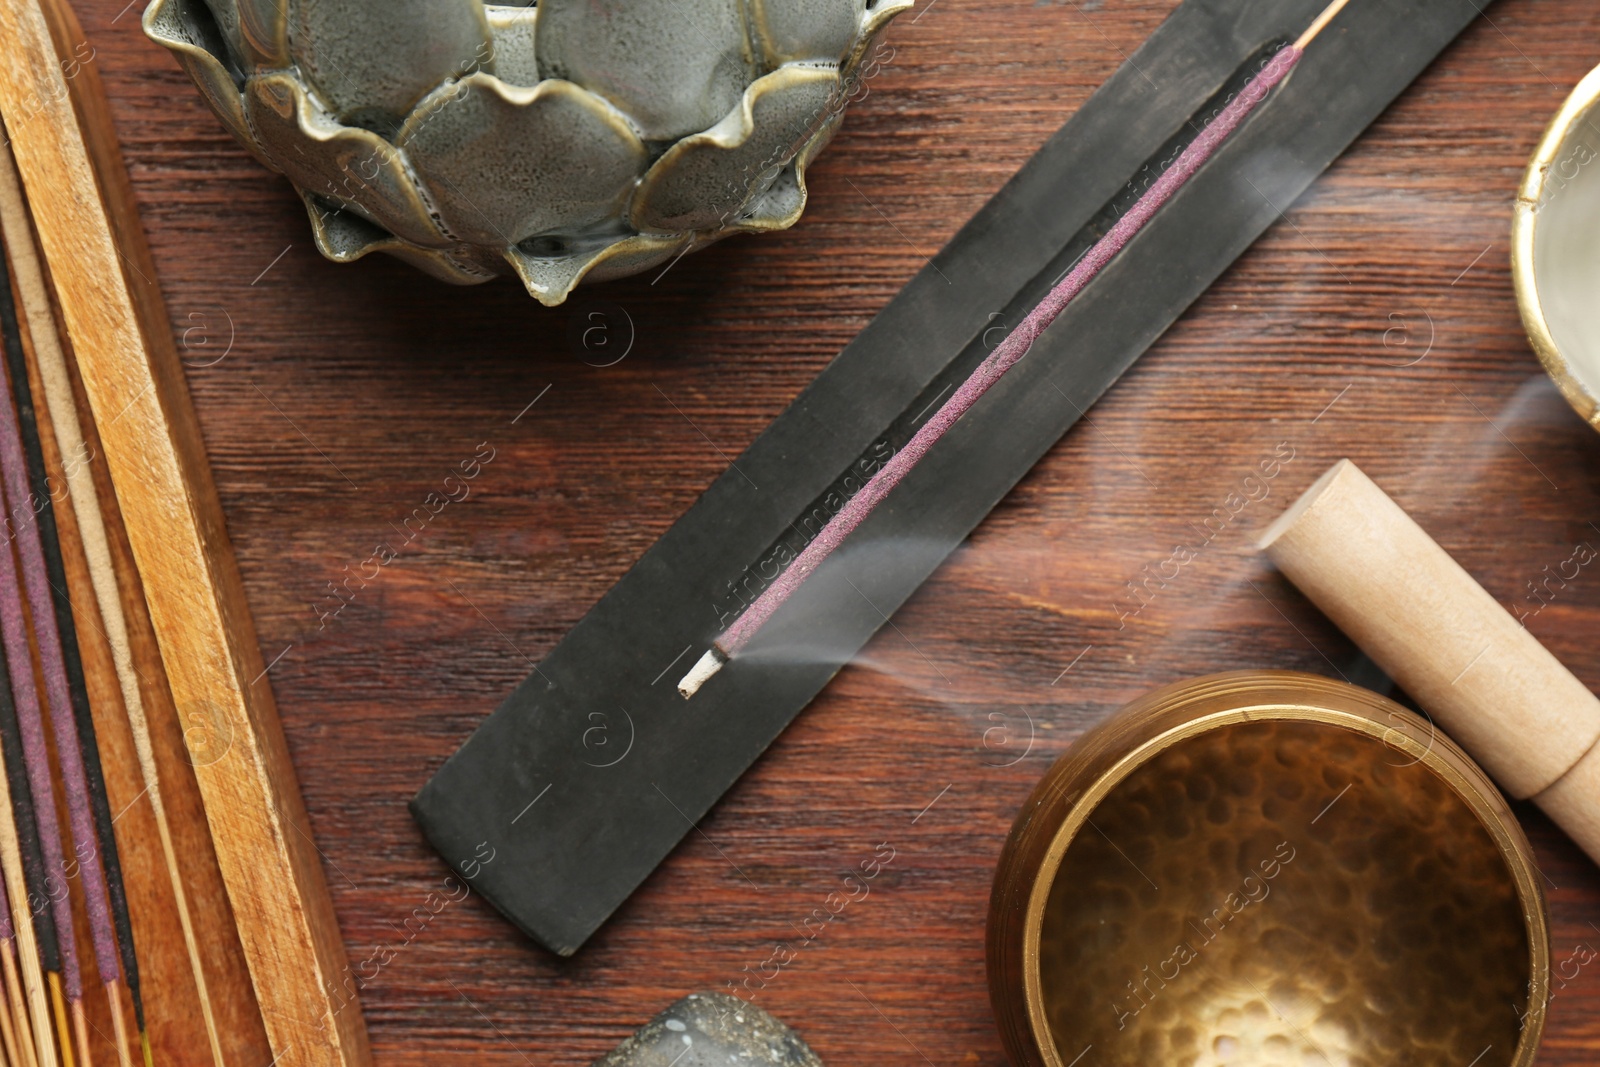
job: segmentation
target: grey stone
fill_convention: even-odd
[[[725,993],[705,992],[690,995],[674,1003],[592,1067],[823,1067],[820,1060],[796,1033],[766,1011],[742,999]]]

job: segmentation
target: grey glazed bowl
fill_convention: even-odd
[[[785,229],[799,219],[806,202],[805,170],[839,126],[845,105],[873,70],[873,44],[882,28],[914,0],[553,0],[487,6],[479,0],[152,0],[142,20],[146,34],[172,51],[229,131],[266,165],[288,176],[305,199],[319,251],[340,263],[382,250],[449,282],[471,285],[511,271],[543,304],[559,304],[581,280],[603,280],[643,271],[733,233]]]

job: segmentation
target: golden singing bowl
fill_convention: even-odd
[[[1512,237],[1512,275],[1521,317],[1533,350],[1568,402],[1586,420],[1600,429],[1600,318],[1594,314],[1594,293],[1600,285],[1600,107],[1600,71],[1598,67],[1579,83],[1550,122],[1527,167],[1514,210]]]
[[[1376,693],[1294,672],[1240,672],[1172,685],[1140,699],[1088,733],[1047,773],[1020,812],[1004,848],[994,884],[987,932],[990,993],[1010,1059],[1018,1067],[1208,1067],[1279,1064],[1300,1067],[1522,1067],[1532,1063],[1545,1020],[1549,955],[1548,916],[1529,845],[1502,797],[1475,763],[1427,722]]]

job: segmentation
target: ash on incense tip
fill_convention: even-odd
[[[683,698],[688,699],[695,695],[705,682],[715,675],[729,659],[714,647],[702,656],[678,683],[677,690]]]

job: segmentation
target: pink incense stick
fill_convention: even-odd
[[[1195,173],[1297,64],[1309,42],[1349,0],[1334,0],[1294,44],[1279,51],[1099,241],[1095,244],[917,432],[826,525],[786,569],[746,609],[677,684],[684,698],[690,697],[750,640],[777,610],[845,540],[904,477],[989,388],[1026,355],[1037,338]]]
[[[26,587],[62,773],[72,836],[79,845],[86,903],[97,962],[103,982],[115,981],[120,974],[115,937],[93,823],[81,751],[72,714],[61,645],[27,473],[12,382],[0,371],[0,499],[7,504],[4,528],[8,543],[0,552],[0,611],[30,789],[34,797],[46,867],[46,883],[60,943],[67,999],[80,1002],[83,995],[67,882],[68,871],[54,797],[48,749],[23,616],[21,585]],[[23,580],[19,585],[10,543],[17,545]]]
[[[18,717],[24,761],[27,767],[30,791],[34,795],[37,827],[46,864],[51,871],[64,869],[63,849],[56,817],[39,704],[33,673],[21,587],[10,540],[0,550],[0,640],[4,641],[10,683]],[[52,917],[56,925],[60,951],[64,960],[70,956],[73,962],[63,968],[70,973],[77,973],[70,901],[52,899]],[[5,504],[5,494],[0,491],[0,504]]]

